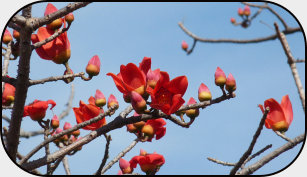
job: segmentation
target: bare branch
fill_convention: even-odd
[[[11,122],[8,133],[7,142],[7,151],[12,160],[16,162],[16,156],[19,143],[19,139],[21,122],[23,114],[25,102],[27,95],[28,87],[28,83],[30,68],[30,60],[32,51],[31,48],[31,37],[32,31],[29,26],[28,22],[20,32],[20,57],[18,66],[16,86],[15,97],[13,109],[11,117]],[[31,15],[31,6],[27,6],[23,11],[23,15],[27,18]]]
[[[100,175],[102,170],[105,165],[107,160],[109,157],[109,147],[111,139],[111,136],[110,135],[106,135],[105,133],[106,143],[104,157],[103,156],[102,162],[99,167],[99,168],[95,174],[96,175]]]
[[[26,22],[26,18],[22,16],[18,15],[15,15],[10,21],[9,25],[12,23],[16,24],[20,26],[25,26]],[[12,27],[11,25],[10,27]]]
[[[20,137],[27,138],[29,138],[35,136],[44,134],[44,129],[33,131],[28,132],[23,130],[22,128],[20,131]]]
[[[243,169],[239,172],[238,171],[237,175],[248,175],[252,174],[257,170],[272,160],[276,157],[290,149],[291,149],[297,145],[298,144],[302,142],[305,138],[305,134],[301,134],[292,140],[288,142],[282,146],[264,157],[255,163]]]
[[[134,139],[136,140],[132,141],[132,143],[121,152],[112,160],[101,170],[100,174],[103,174],[109,169],[122,157],[134,147],[139,141],[139,139]]]
[[[296,63],[305,63],[305,59],[297,59],[293,61]]]
[[[212,162],[226,166],[233,166],[237,165],[234,163],[224,162],[210,157],[206,158],[210,161],[212,161]]]
[[[269,36],[256,38],[254,39],[215,39],[201,38],[194,34],[185,27],[182,22],[177,23],[180,27],[187,35],[200,42],[211,43],[235,43],[242,44],[253,43],[257,43],[266,41],[273,40],[277,38],[277,35],[275,34]],[[297,27],[298,28],[291,28],[289,27],[288,29],[283,31],[284,34],[290,34],[301,31],[301,28]]]
[[[249,156],[251,154],[255,144],[260,134],[262,129],[265,122],[265,120],[269,111],[269,110],[267,107],[264,112],[263,116],[256,131],[254,135],[251,143],[248,149],[247,150],[242,156],[238,162],[236,163],[235,167],[231,170],[230,175],[235,175],[237,171]]]
[[[64,156],[64,158],[62,160],[63,165],[66,173],[66,175],[71,175],[71,174],[70,170],[67,156]]]
[[[60,120],[67,116],[72,108],[72,103],[74,96],[74,85],[72,82],[71,87],[70,96],[67,103],[66,104],[67,108],[66,106],[66,109],[61,112],[61,113],[58,117],[59,121]]]
[[[272,147],[272,144],[270,144],[268,145],[259,151],[247,158],[243,164],[242,163],[241,168],[244,168],[244,165],[254,158],[256,157],[267,150],[268,149]]]
[[[9,63],[10,57],[10,56],[12,53],[12,42],[13,41],[9,42],[7,48],[4,50],[6,50],[4,54],[3,64],[2,71],[2,78],[5,77],[3,78],[7,78],[6,75],[7,77]],[[4,86],[5,84],[3,81],[2,84],[2,94],[4,90]]]
[[[285,136],[285,135],[278,131],[274,131],[278,136],[287,141],[291,141],[291,139]]]
[[[11,121],[9,117],[3,114],[2,115],[2,119],[6,120],[9,124],[10,122]]]
[[[277,23],[274,23],[274,24],[278,38],[279,39],[281,43],[285,53],[288,59],[288,63],[292,72],[292,74],[294,78],[298,91],[300,97],[304,112],[305,114],[305,92],[298,73],[296,66],[295,60],[292,55],[290,49],[290,48],[286,39],[285,35],[281,32],[280,31],[278,26]]]
[[[85,73],[83,72],[79,72],[81,73],[69,74],[61,76],[53,76],[46,78],[38,80],[30,80],[29,83],[30,86],[40,84],[44,84],[46,82],[51,82],[55,81],[62,80],[69,78],[82,77]]]

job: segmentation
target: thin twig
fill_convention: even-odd
[[[285,135],[278,131],[274,131],[278,136],[287,141],[291,141],[291,139],[285,136]]]
[[[100,174],[103,174],[109,169],[122,157],[134,147],[139,141],[139,139],[134,139],[136,140],[132,141],[132,143],[122,151],[112,160],[101,170]]]
[[[74,96],[75,91],[73,82],[71,85],[71,89],[69,98],[67,103],[66,104],[66,109],[61,112],[61,113],[58,117],[59,121],[60,120],[67,116],[72,108],[72,104]]]
[[[279,28],[277,24],[278,23],[274,23],[274,24],[278,38],[279,39],[281,43],[285,53],[288,59],[288,63],[292,72],[292,74],[294,78],[298,91],[300,97],[304,112],[305,114],[305,92],[300,78],[297,70],[295,60],[291,53],[289,45],[285,36],[284,33],[280,32]]]
[[[6,77],[8,72],[8,68],[9,64],[10,56],[12,52],[12,42],[9,42],[5,52],[4,54],[3,61],[2,76],[2,77]],[[5,85],[3,81],[2,84],[2,94],[4,90],[4,85]]]
[[[248,157],[241,166],[241,168],[244,168],[245,164],[247,163],[254,158],[258,156],[262,153],[266,151],[268,149],[272,147],[272,144],[270,144],[268,145],[254,154]]]
[[[297,59],[293,61],[296,63],[305,63],[305,59]]]
[[[255,144],[260,134],[262,129],[263,129],[263,126],[265,122],[265,120],[269,111],[269,110],[267,107],[264,112],[263,116],[255,133],[249,147],[245,153],[244,153],[240,159],[236,164],[232,170],[230,171],[230,175],[235,175],[237,171],[249,156],[251,154]]]
[[[294,147],[298,144],[304,141],[305,137],[305,133],[303,133],[285,144],[279,148],[267,155],[255,163],[243,169],[239,172],[238,171],[237,175],[249,175],[253,173],[260,168],[272,160],[276,157],[290,149],[291,149]]]
[[[98,170],[96,171],[95,175],[100,175],[101,173],[101,171],[105,165],[107,160],[109,157],[109,147],[111,139],[111,136],[110,135],[106,135],[105,133],[106,143],[105,149],[104,156]]]
[[[62,160],[63,165],[66,173],[66,175],[71,175],[71,174],[70,170],[67,156],[64,156],[64,158]]]
[[[209,157],[207,158],[210,162],[211,161],[215,163],[220,164],[224,166],[234,166],[237,164],[233,163],[225,162]]]
[[[275,34],[269,36],[256,38],[252,39],[217,39],[201,38],[194,34],[185,27],[182,22],[179,22],[178,24],[179,26],[187,35],[200,42],[211,43],[236,43],[240,44],[253,43],[257,43],[266,41],[273,40],[277,38],[277,35]],[[292,28],[289,27],[288,29],[283,31],[284,34],[290,34],[301,31],[301,29],[300,27]]]
[[[81,77],[86,73],[82,72],[79,72],[81,73],[70,74],[59,76],[53,76],[46,78],[38,80],[30,80],[29,83],[30,86],[40,84],[44,84],[46,82],[50,82],[54,81],[63,80],[69,78]]]

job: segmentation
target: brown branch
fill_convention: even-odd
[[[250,155],[251,154],[255,144],[260,134],[262,129],[263,129],[263,126],[265,122],[265,120],[269,111],[269,110],[270,109],[266,108],[262,118],[256,131],[254,135],[251,143],[249,147],[245,153],[244,153],[240,159],[236,164],[232,170],[230,171],[230,175],[235,175],[237,171],[245,161]]]
[[[16,156],[19,143],[19,139],[20,129],[23,113],[25,102],[27,95],[28,87],[28,83],[30,68],[31,48],[31,38],[32,30],[27,22],[24,27],[20,32],[20,57],[18,66],[16,86],[15,97],[13,109],[11,117],[11,122],[8,133],[7,142],[7,151],[12,160],[16,162]],[[23,16],[27,19],[31,17],[31,6],[27,6],[22,12]]]
[[[75,93],[74,89],[74,85],[72,82],[71,87],[70,96],[67,103],[66,102],[66,106],[67,106],[65,110],[64,109],[58,117],[59,121],[60,120],[67,116],[72,108],[72,103],[74,96],[74,91]]]
[[[9,25],[13,23],[18,25],[21,26],[25,26],[26,24],[26,18],[24,16],[16,15],[10,20],[10,21]],[[10,27],[12,27],[11,25]]]
[[[34,19],[33,22],[33,26],[32,26],[34,30],[42,26],[50,23],[55,20],[64,16],[71,12],[72,12],[80,8],[87,6],[87,5],[92,2],[78,2],[74,3],[71,3],[66,6],[67,7],[62,8],[55,12],[43,17]]]
[[[253,43],[257,43],[266,41],[273,40],[277,38],[277,35],[275,34],[269,36],[256,38],[254,39],[215,39],[201,38],[194,34],[185,27],[182,22],[177,23],[180,27],[187,35],[200,42],[211,43],[236,43],[240,44]],[[291,28],[289,27],[288,29],[283,31],[284,34],[291,34],[297,32],[302,30],[299,27],[295,28]]]
[[[304,112],[305,114],[305,92],[298,73],[296,66],[295,60],[292,55],[290,49],[289,45],[284,34],[281,32],[280,31],[278,26],[277,23],[274,23],[274,24],[278,38],[279,39],[281,43],[285,53],[288,59],[288,63],[292,72],[292,74],[294,78],[298,91],[302,104]]]
[[[65,130],[60,133],[56,134],[53,136],[52,136],[41,143],[36,147],[28,154],[25,156],[26,157],[17,163],[20,165],[21,165],[25,162],[40,149],[45,146],[48,142],[49,143],[62,136],[70,133],[81,128],[91,124],[100,120],[107,115],[111,114],[109,113],[115,110],[115,106],[112,106],[111,108],[104,112],[105,113],[100,114],[94,118],[91,119],[87,121],[81,123],[69,129]]]
[[[65,170],[66,174],[67,175],[71,175],[71,174],[70,170],[67,156],[63,156],[65,157],[62,159],[63,166]]]
[[[2,119],[6,120],[9,124],[10,122],[11,121],[9,117],[3,114],[2,115]]]
[[[104,156],[100,165],[98,169],[94,175],[100,175],[101,173],[101,171],[105,165],[107,160],[109,157],[109,147],[111,139],[111,136],[110,135],[106,135],[105,133],[106,143],[105,149]]]
[[[210,162],[211,161],[215,163],[220,164],[224,166],[234,166],[237,164],[233,163],[225,162],[209,157],[207,158]]]
[[[300,135],[288,142],[282,146],[264,157],[255,163],[243,169],[239,172],[238,171],[237,175],[249,175],[253,173],[260,168],[272,160],[276,157],[290,149],[291,149],[297,145],[298,144],[304,141],[305,137],[305,134],[302,134]]]
[[[305,59],[297,59],[293,61],[296,63],[305,63]]]
[[[132,141],[132,143],[122,151],[112,160],[100,171],[101,176],[103,174],[109,169],[122,157],[134,147],[139,141],[139,139],[134,139],[136,140]]]
[[[7,78],[6,75],[7,77],[9,63],[10,57],[10,56],[12,53],[12,42],[10,42],[9,41],[8,46],[5,50],[6,50],[4,54],[3,64],[2,71],[2,78]],[[2,82],[2,94],[4,90],[4,85],[5,85],[3,81]]]
[[[270,144],[268,145],[259,151],[252,155],[247,158],[241,166],[241,168],[244,168],[245,164],[247,163],[254,158],[258,156],[262,153],[266,151],[268,149],[272,147],[272,144]]]
[[[20,137],[27,138],[29,138],[35,136],[44,134],[44,129],[39,130],[35,131],[29,131],[31,132],[24,131],[22,128],[20,131]]]
[[[38,80],[30,80],[29,83],[30,86],[39,84],[43,84],[47,82],[51,82],[55,81],[62,80],[69,78],[81,77],[86,73],[82,72],[79,72],[81,73],[70,74],[59,76],[53,76],[46,78]]]

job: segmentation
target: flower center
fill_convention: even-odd
[[[156,92],[156,97],[158,104],[162,104],[160,105],[167,104],[172,104],[172,100],[173,94],[168,90],[162,87],[162,89],[161,87],[157,93]]]

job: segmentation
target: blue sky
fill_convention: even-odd
[[[267,11],[263,11],[252,23],[250,27],[246,29],[230,24],[230,18],[235,17],[238,21],[237,9],[244,6],[239,3],[116,3],[93,3],[84,8],[74,12],[75,19],[68,33],[72,53],[69,63],[75,73],[84,71],[89,59],[96,54],[101,58],[101,74],[88,82],[76,78],[74,82],[76,88],[73,106],[78,108],[79,100],[87,101],[90,96],[94,96],[96,89],[100,89],[106,97],[113,93],[121,103],[117,114],[128,105],[122,100],[122,94],[117,90],[111,77],[105,75],[109,72],[118,73],[121,64],[126,64],[130,62],[138,64],[144,56],[152,57],[152,69],[158,68],[168,72],[171,78],[183,75],[187,76],[189,83],[187,91],[183,98],[187,101],[191,97],[197,98],[197,91],[201,82],[205,83],[211,91],[213,98],[221,96],[221,91],[214,83],[214,72],[218,66],[222,68],[226,74],[232,73],[236,80],[237,84],[236,98],[206,108],[200,111],[200,115],[189,129],[182,128],[167,120],[167,133],[161,140],[137,144],[123,159],[130,160],[133,156],[138,155],[141,148],[150,153],[155,152],[164,155],[166,162],[157,174],[228,174],[231,168],[209,162],[206,158],[210,157],[229,162],[237,162],[247,148],[262,116],[261,110],[256,105],[261,104],[268,98],[273,98],[280,102],[283,95],[288,94],[292,103],[294,114],[294,119],[286,135],[292,139],[305,131],[305,117],[297,91],[286,57],[278,40],[270,41],[258,44],[216,44],[198,43],[192,54],[186,55],[181,49],[181,41],[186,40],[191,47],[193,40],[178,27],[178,22],[184,20],[184,25],[195,34],[201,37],[212,38],[230,38],[245,39],[265,36],[273,34],[274,30],[259,22],[261,20],[273,28],[273,23],[278,20]],[[97,170],[104,154],[105,140],[103,136],[84,146],[82,150],[73,156],[68,158],[72,174],[92,174]],[[30,87],[26,104],[36,99],[44,100],[53,99],[58,104],[54,109],[54,114],[60,114],[69,96],[70,86],[61,81]],[[34,51],[31,60],[30,79],[38,79],[64,74],[64,66],[40,59]],[[259,170],[254,174],[268,174],[279,170],[286,166],[294,159],[301,148],[301,144],[291,150],[278,157]],[[131,143],[135,136],[126,132],[126,127],[110,132],[112,139],[110,149],[110,160]],[[263,154],[266,155],[286,142],[265,127],[255,147],[254,152],[269,144],[273,144],[272,148]],[[304,58],[305,48],[302,34],[297,33],[286,36],[294,58]],[[20,152],[26,154],[36,145],[42,141],[43,137],[39,136],[31,139],[21,139]],[[270,4],[286,21],[290,27],[298,27],[297,22],[288,12],[277,6]],[[40,127],[28,117],[22,120],[22,128],[26,130],[36,130]],[[33,16],[42,16],[46,7],[46,3],[33,4]],[[304,64],[296,64],[303,84],[305,86],[305,69]],[[10,61],[9,76],[16,77],[17,61]],[[62,127],[66,121],[72,124],[77,124],[72,110],[69,115],[61,123]],[[116,174],[119,168],[117,163],[105,174]],[[64,170],[61,164],[54,174],[65,174]],[[32,158],[33,160],[43,156],[43,149]],[[64,7],[68,3],[52,3],[58,8]],[[86,135],[89,131],[81,130],[81,136]],[[51,146],[51,152],[57,151],[57,147]],[[48,110],[47,119],[53,114]],[[142,173],[138,166],[135,172]],[[108,117],[107,122],[111,121],[114,117]],[[9,111],[4,111],[3,114],[10,115]],[[257,157],[250,164],[261,158]],[[253,14],[256,9],[251,8]],[[8,125],[3,122],[4,127]]]

